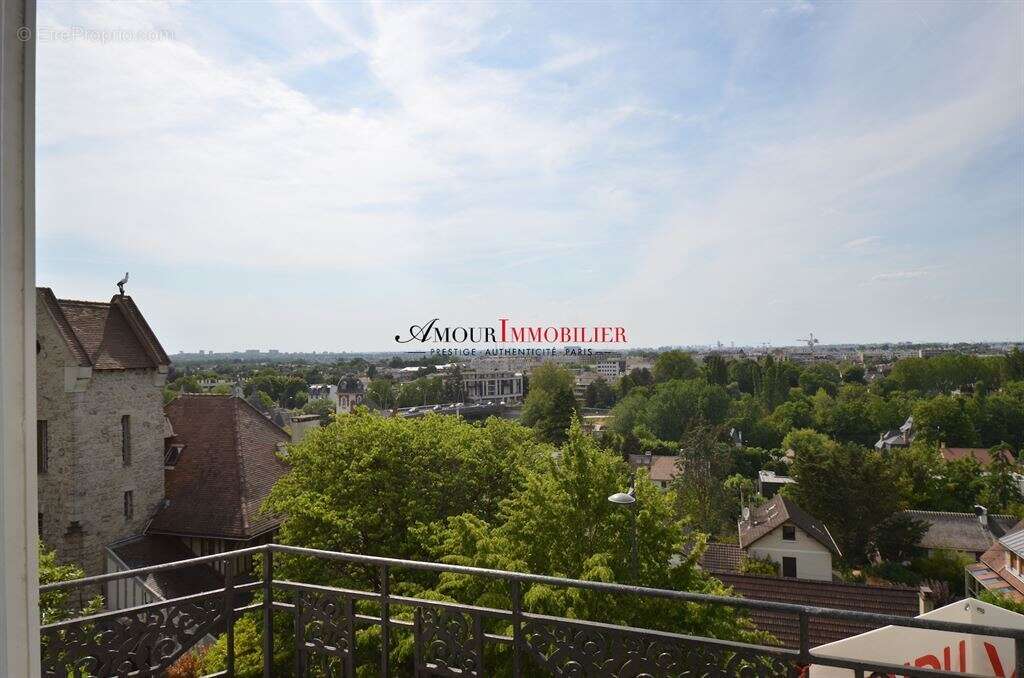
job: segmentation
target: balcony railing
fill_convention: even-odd
[[[255,614],[262,620],[263,678],[282,675],[273,666],[274,629],[294,637],[294,664],[287,673],[294,676],[354,676],[358,667],[376,668],[378,675],[455,676],[681,676],[707,678],[801,677],[811,664],[849,669],[852,676],[965,676],[937,670],[823,656],[811,651],[808,630],[821,620],[843,620],[1014,639],[1018,676],[1023,675],[1024,631],[683,592],[423,562],[374,557],[271,544],[243,550],[43,586],[40,591],[94,590],[109,582],[255,554],[262,555],[262,575],[255,581],[235,582],[228,570],[224,588],[46,625],[42,627],[42,675],[48,677],[158,676],[208,634],[227,633],[226,670],[211,676],[235,676],[234,622],[242,614]],[[522,585],[537,583],[560,589],[577,589],[733,608],[770,610],[793,615],[800,623],[799,649],[744,643],[530,613],[523,609]],[[450,572],[503,581],[510,604],[506,610],[400,596],[391,592],[398,571]],[[346,563],[374,571],[376,583],[372,590],[344,589],[274,578],[274,554]],[[357,647],[357,629],[380,629],[373,642]],[[413,646],[408,658],[396,662],[394,649],[402,638]],[[251,602],[259,590],[263,599]]]

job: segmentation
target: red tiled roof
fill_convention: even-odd
[[[630,454],[630,464],[635,468],[642,467],[647,468],[650,480],[657,482],[669,482],[673,480],[679,472],[676,462],[678,457],[671,455],[651,455],[649,466],[647,463],[645,455],[639,454]]]
[[[945,461],[950,462],[970,458],[974,458],[981,466],[986,467],[992,463],[993,459],[989,449],[985,448],[968,448],[940,447],[939,451],[941,456]],[[1004,449],[997,453],[1007,462],[1012,464],[1015,460],[1010,452]]]
[[[169,365],[170,360],[153,332],[130,296],[115,295],[109,302],[98,302],[57,299],[50,288],[37,288],[37,296],[51,314],[65,343],[82,366],[90,366],[97,370],[114,370],[152,368]]]
[[[916,589],[898,586],[889,587],[841,583],[730,573],[715,573],[714,576],[733,589],[734,593],[748,599],[778,602],[908,617],[915,617],[919,611],[919,595]],[[808,624],[809,640],[812,647],[854,636],[885,625],[866,622],[833,619],[811,616]],[[799,620],[796,614],[765,610],[746,610],[757,629],[770,633],[786,647],[799,648]]]
[[[205,536],[236,539],[248,539],[275,528],[281,522],[278,517],[258,512],[274,484],[287,471],[287,465],[277,455],[278,443],[290,441],[288,434],[265,417],[243,399],[226,395],[182,394],[164,408],[173,427],[176,443],[186,445],[174,468],[165,472],[167,505],[158,512],[148,531],[152,533]]]
[[[702,568],[711,572],[737,572],[744,554],[742,549],[737,544],[731,544],[711,542],[707,544],[704,552],[699,561]]]

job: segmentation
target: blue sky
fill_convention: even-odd
[[[499,316],[521,323],[624,325],[634,346],[723,342],[791,344],[811,330],[824,341],[1021,340],[1024,334],[1024,6],[1018,3],[417,3],[69,3],[40,1],[38,56],[38,280],[65,297],[106,298],[125,269],[132,273],[129,288],[168,349],[370,350],[391,348],[394,334],[431,317],[451,325],[494,324]]]

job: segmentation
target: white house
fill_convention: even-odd
[[[762,506],[744,511],[745,517],[738,525],[739,547],[751,557],[771,560],[779,564],[782,576],[795,578],[828,581],[832,581],[832,555],[841,556],[841,552],[824,524],[816,520],[791,501],[777,494],[773,499]]]

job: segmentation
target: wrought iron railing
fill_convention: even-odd
[[[289,618],[288,626],[277,630],[293,636],[294,661],[287,673],[296,676],[354,676],[357,668],[369,666],[381,675],[458,676],[651,676],[799,678],[811,664],[849,669],[852,676],[963,676],[967,674],[826,656],[811,651],[809,629],[816,620],[838,620],[1013,639],[1016,650],[1016,676],[1024,676],[1024,631],[649,588],[416,561],[400,560],[272,544],[231,552],[42,586],[40,592],[98,587],[109,582],[257,554],[262,556],[262,573],[255,581],[235,582],[229,567],[223,588],[184,597],[47,624],[42,627],[42,675],[48,678],[159,676],[203,638],[216,633],[226,633],[226,670],[207,676],[235,676],[234,621],[244,614],[257,614],[262,621],[263,678],[277,678],[273,654],[275,619]],[[769,610],[794,616],[799,621],[799,648],[745,643],[530,613],[523,609],[522,590],[524,583],[743,609]],[[511,604],[506,610],[401,596],[391,592],[396,570],[457,573],[504,581]],[[345,589],[274,578],[274,554],[314,558],[372,568],[377,575],[374,590]],[[357,630],[377,628],[373,657],[357,645]],[[396,633],[412,643],[411,657],[400,664],[393,659]],[[262,591],[262,599],[251,603],[255,591]]]

